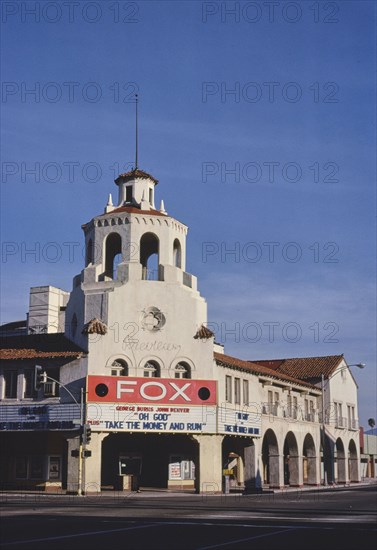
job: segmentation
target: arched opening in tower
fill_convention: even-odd
[[[154,233],[148,232],[143,235],[140,240],[140,262],[142,265],[142,280],[159,280],[159,239]]]
[[[105,276],[112,279],[116,279],[116,269],[122,258],[121,253],[122,243],[120,235],[117,233],[110,233],[106,239],[105,252]]]
[[[173,245],[173,263],[175,267],[181,268],[181,247],[180,243],[178,239],[175,239]]]

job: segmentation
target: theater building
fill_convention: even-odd
[[[110,195],[104,212],[83,225],[86,254],[85,268],[74,278],[71,293],[51,287],[32,287],[27,322],[3,325],[0,379],[0,434],[2,441],[1,482],[6,487],[52,487],[69,491],[99,492],[108,489],[163,488],[215,493],[229,487],[252,490],[264,487],[318,485],[324,480],[344,483],[359,481],[359,447],[357,417],[357,387],[343,356],[320,357],[266,361],[247,361],[228,356],[207,327],[207,305],[197,288],[197,278],[186,271],[186,248],[187,226],[167,213],[162,200],[158,210],[155,205],[156,179],[142,170],[136,169],[117,177],[118,197],[115,206]],[[41,365],[49,379],[37,393],[34,389],[33,377],[35,365]],[[90,438],[81,435],[83,424],[91,428]]]

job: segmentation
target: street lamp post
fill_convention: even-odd
[[[325,422],[325,399],[324,395],[325,385],[325,380],[323,372],[321,375],[321,393],[322,397],[321,401],[322,417],[322,445],[323,467],[323,485],[327,485],[328,479],[327,481],[326,460],[326,445]],[[335,377],[338,373],[348,369],[351,367],[356,367],[360,369],[366,368],[364,363],[355,364],[347,365],[338,370],[332,375],[327,378],[327,384],[331,378]]]
[[[80,404],[70,390],[66,386],[66,385],[44,373],[45,381],[50,380],[56,383],[61,387],[63,387],[72,398],[80,410],[80,430],[82,433],[83,429],[85,416],[84,407],[84,395],[83,388],[81,388],[80,395]],[[78,473],[78,496],[83,496],[82,483],[82,472],[83,466],[82,462],[83,454],[83,443],[81,435],[80,438],[79,448]],[[37,375],[35,373],[35,378]]]

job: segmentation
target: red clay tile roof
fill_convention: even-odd
[[[82,334],[96,334],[105,335],[107,332],[107,325],[97,318],[93,318],[92,320],[85,324],[85,325],[82,331]]]
[[[14,336],[0,338],[0,359],[5,360],[18,360],[31,359],[54,358],[79,358],[86,352],[65,337],[64,334],[58,333],[53,334],[45,334]]]
[[[219,353],[214,352],[214,357],[217,363],[223,366],[242,369],[257,375],[261,375],[281,380],[314,389],[318,390],[318,388],[311,384],[287,374],[279,373],[272,369],[262,365],[249,361],[242,360],[234,357]]]
[[[209,329],[203,325],[201,325],[194,336],[194,339],[208,339],[214,337],[214,333]]]
[[[303,380],[310,380],[312,381],[321,379],[322,373],[326,379],[328,377],[333,373],[340,362],[344,359],[344,355],[334,355],[332,356],[298,358],[291,358],[275,360],[263,360],[253,361],[253,363],[269,368],[280,374],[284,374]]]
[[[115,183],[118,185],[123,182],[126,181],[133,179],[136,177],[144,179],[150,179],[156,184],[158,184],[158,180],[148,173],[142,170],[138,169],[134,169],[126,173],[121,174],[115,179]]]
[[[123,212],[141,214],[148,215],[165,216],[167,215],[157,210],[152,209],[148,210],[142,210],[134,206],[123,206],[117,208],[106,214],[104,214],[100,217],[110,215],[114,213],[118,213]]]
[[[262,365],[260,366],[264,366],[273,370],[278,370],[280,366],[284,360],[260,360],[254,361],[253,359],[252,363]]]

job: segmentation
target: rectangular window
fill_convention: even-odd
[[[126,187],[126,202],[132,202],[132,185]]]
[[[305,420],[308,420],[309,408],[309,404],[308,399],[305,399],[304,402],[304,416]]]
[[[4,372],[5,394],[5,398],[12,399],[10,398],[14,399],[17,398],[17,371],[15,370],[5,370]]]
[[[144,377],[157,377],[157,373],[156,369],[147,369],[149,370],[144,370]]]
[[[231,376],[226,376],[225,379],[225,401],[229,403],[232,403],[232,380]]]
[[[273,392],[269,390],[268,389],[267,396],[267,405],[266,403],[263,407],[263,412],[266,414],[272,414],[273,408]]]
[[[26,370],[24,374],[24,388],[23,397],[26,398],[33,398],[36,394],[34,387],[34,371],[32,370]]]
[[[244,405],[249,405],[249,381],[247,380],[243,380],[243,401]]]
[[[272,406],[273,402],[273,392],[269,390],[268,393],[268,404]]]
[[[315,413],[314,402],[311,400],[310,399],[309,406],[309,416],[310,414],[309,420],[313,422],[315,419]]]
[[[153,205],[153,189],[149,188],[149,202],[152,207]]]
[[[235,378],[234,386],[235,396],[235,404],[240,404],[241,402],[241,389],[240,380],[239,378]]]
[[[355,416],[355,407],[353,406],[351,406],[351,419],[350,426],[348,426],[352,429],[358,429],[358,427]]]
[[[291,394],[288,394],[287,399],[287,416],[290,417],[292,416],[292,398]]]
[[[55,382],[60,380],[60,375],[59,368],[49,368],[47,371],[47,375],[48,377],[47,382],[44,386],[44,396],[47,397],[58,397],[59,395],[59,386],[60,385]]]
[[[342,415],[342,404],[338,402],[334,402],[335,412],[335,418],[336,426],[341,427],[343,427],[343,423],[344,423]]]
[[[274,392],[274,402],[273,411],[273,415],[278,415],[279,399],[279,394],[278,392]]]
[[[294,396],[293,399],[293,406],[292,417],[295,419],[297,419],[298,409],[298,401],[297,396]]]
[[[57,397],[58,395],[58,385],[53,381],[49,381],[44,384],[43,390],[44,396],[45,398],[52,397]]]

